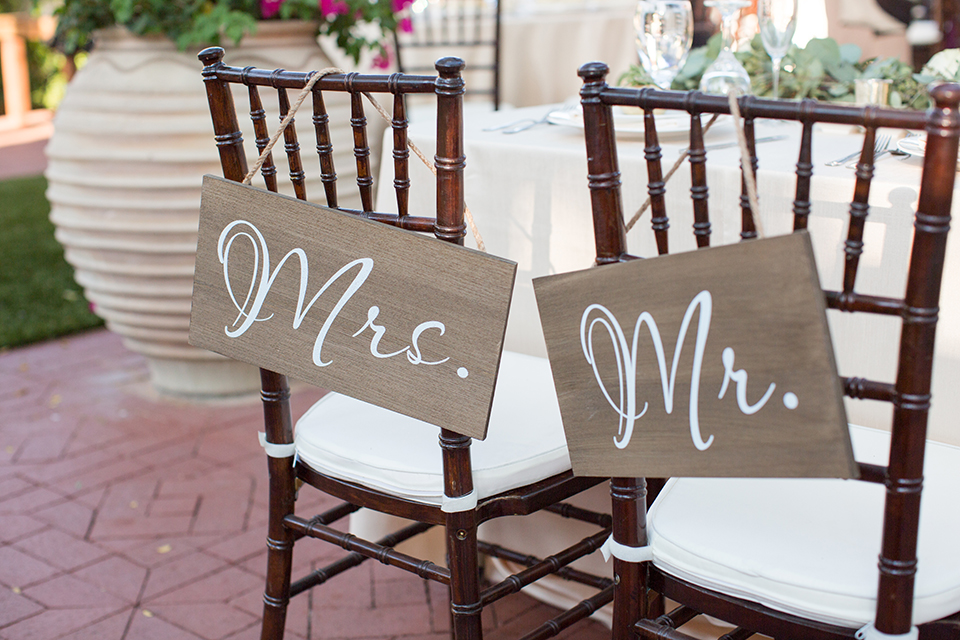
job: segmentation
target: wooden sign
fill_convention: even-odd
[[[536,279],[534,285],[574,472],[585,476],[706,477],[856,477],[844,406],[809,237],[804,231],[775,238],[636,261]]]
[[[210,176],[204,176],[190,332],[190,344],[293,377],[476,438],[485,438],[516,269],[516,263],[323,207]]]

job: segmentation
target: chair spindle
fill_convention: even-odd
[[[811,180],[813,172],[812,151],[813,122],[808,120],[803,122],[800,150],[796,170],[797,179],[796,186],[796,192],[793,209],[794,217],[794,230],[806,229],[811,208],[810,193]]]
[[[248,85],[248,95],[250,107],[250,118],[254,128],[256,145],[258,153],[262,153],[268,144],[270,137],[266,121],[266,116],[258,90],[255,85]],[[274,192],[278,192],[277,171],[271,151],[262,165],[261,172],[268,190]]]
[[[324,103],[323,93],[314,87],[313,96],[313,114],[312,119],[315,131],[316,141],[316,148],[320,165],[320,178],[324,188],[327,206],[336,208],[338,204],[337,185],[337,176],[334,163],[333,150],[329,127],[329,116]]]
[[[845,259],[843,285],[843,292],[848,293],[853,291],[855,283],[860,257],[863,252],[863,233],[869,210],[869,193],[874,171],[874,160],[876,137],[876,127],[867,127],[863,142],[861,156],[856,169],[856,181],[854,197],[849,210],[849,217],[850,221],[847,238],[844,247]]]
[[[409,176],[409,163],[410,151],[408,146],[406,110],[404,96],[398,92],[394,97],[392,128],[394,144],[393,148],[394,168],[394,185],[396,193],[399,217],[404,219],[408,214],[409,192],[411,182]]]
[[[698,248],[708,247],[710,243],[711,225],[709,217],[707,176],[706,167],[706,152],[704,146],[702,120],[699,113],[692,113],[690,117],[691,125],[690,142],[688,151],[691,173],[691,196],[693,207],[694,221],[693,228]]]
[[[742,240],[757,238],[757,233],[754,215],[750,205],[745,174],[746,168],[741,165],[741,191],[740,202],[742,215],[740,236]],[[757,175],[759,163],[756,151],[754,118],[746,115],[743,120],[743,129],[750,158],[751,168],[753,175]]]
[[[659,255],[669,253],[667,230],[669,226],[669,217],[667,216],[665,200],[666,186],[663,176],[661,159],[663,154],[659,143],[653,109],[644,109],[645,145],[645,156],[648,174],[648,193],[651,199],[651,226],[654,231]]]
[[[296,197],[301,200],[307,200],[305,182],[305,175],[299,151],[299,144],[295,126],[295,118],[293,118],[283,132],[285,150],[288,160],[290,178]],[[290,106],[289,98],[285,88],[278,88],[280,121],[284,119],[289,112]]]
[[[351,92],[351,125],[353,130],[354,146],[354,154],[356,159],[357,173],[357,183],[360,191],[362,212],[374,212],[373,199],[373,178],[370,163],[370,150],[368,142],[366,129],[367,121],[364,111],[362,94],[358,92]]]

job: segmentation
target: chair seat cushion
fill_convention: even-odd
[[[670,479],[650,511],[648,527],[655,565],[666,573],[711,590],[746,599],[789,614],[851,628],[874,621],[878,580],[877,564],[882,534],[884,486],[860,481],[776,479],[699,479]],[[914,625],[960,611],[960,448],[928,441],[922,499],[914,612]],[[850,426],[856,460],[885,466],[891,437],[886,431]]]
[[[431,505],[440,505],[443,493],[442,455],[438,439],[439,427],[339,394],[329,393],[313,405],[296,423],[295,442],[300,459],[319,472],[380,490],[391,495]],[[547,359],[503,351],[486,440],[474,440],[471,448],[475,489],[481,498],[538,481],[571,468],[550,368]]]

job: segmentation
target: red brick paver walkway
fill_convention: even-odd
[[[265,556],[266,463],[255,436],[261,425],[261,409],[257,397],[201,404],[158,396],[150,389],[144,359],[125,350],[116,335],[100,330],[78,336],[0,353],[0,640],[202,640],[258,638]],[[288,638],[446,638],[449,625],[444,589],[372,562],[293,600],[288,622]],[[507,599],[485,612],[489,638],[518,637],[517,628],[553,616],[554,610],[520,594]],[[305,541],[295,549],[295,575],[335,556],[338,551],[317,541]],[[591,621],[568,630],[562,637],[607,638],[610,632]],[[294,393],[294,410],[304,410],[320,393],[307,388]],[[312,512],[322,505],[315,492],[303,491],[297,508]]]

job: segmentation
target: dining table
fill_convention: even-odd
[[[539,356],[546,355],[532,284],[535,277],[591,268],[595,257],[583,127],[578,104],[574,101],[485,113],[470,113],[465,123],[465,200],[487,252],[517,262],[517,277],[504,348]],[[921,151],[908,154],[885,153],[876,160],[857,287],[862,294],[903,296],[922,162]],[[844,261],[843,249],[855,179],[854,163],[827,166],[827,162],[859,151],[863,140],[863,130],[841,125],[816,125],[813,147],[812,208],[809,223],[821,285],[840,290]],[[960,446],[960,395],[954,391],[960,384],[960,241],[950,240],[947,248],[934,367],[929,438]],[[800,142],[800,127],[790,121],[757,122],[759,216],[765,236],[783,235],[792,231],[795,174]],[[827,312],[839,374],[888,381],[895,380],[900,318]],[[740,157],[733,120],[724,115],[705,134],[712,246],[740,241]],[[632,217],[647,197],[642,115],[617,113],[617,139],[626,218]],[[546,550],[591,533],[575,523],[558,527],[549,524],[550,514],[536,514],[520,519],[507,519],[485,524],[480,535],[496,543],[514,539],[537,540]],[[666,184],[666,202],[670,220],[671,252],[695,250],[689,164],[685,162]],[[665,173],[688,145],[689,115],[657,117]],[[850,423],[889,429],[893,408],[887,403],[847,400],[846,407]],[[410,213],[427,216],[436,209],[434,189],[417,190],[417,183],[431,185],[426,167],[413,160]],[[647,210],[627,235],[631,252],[646,258],[657,255]],[[558,604],[570,604],[585,595],[569,584],[555,580],[532,594]],[[432,159],[436,126],[424,121],[410,126],[409,137]],[[608,509],[608,489],[602,485],[579,497],[581,505]],[[380,184],[391,184],[393,163],[389,143],[385,142]],[[380,211],[396,211],[392,188],[381,190],[378,205]],[[590,556],[575,566],[608,574],[600,559]],[[498,561],[488,564],[488,571],[501,573],[507,569]],[[467,246],[476,248],[479,240],[468,232]],[[907,132],[891,131],[896,139]]]

